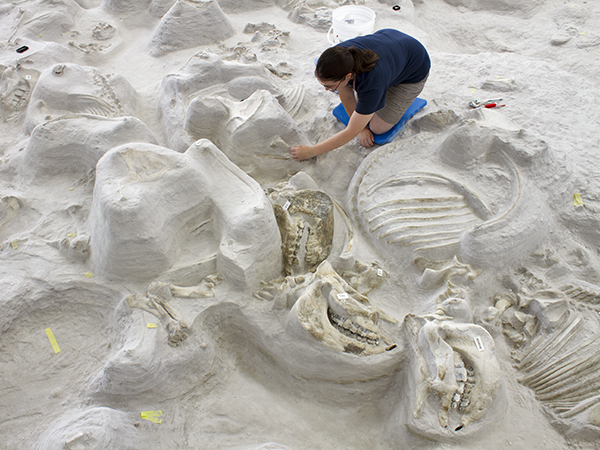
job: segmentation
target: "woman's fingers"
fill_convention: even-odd
[[[308,146],[300,145],[302,146],[298,146],[290,148],[290,152],[294,160],[300,161],[301,160],[307,159],[311,157],[310,152],[310,147]]]
[[[370,147],[374,145],[374,140],[373,135],[371,131],[365,128],[360,132],[358,136],[360,144],[366,147]]]

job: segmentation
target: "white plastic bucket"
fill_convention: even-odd
[[[347,5],[335,9],[332,14],[332,25],[329,30],[327,35],[328,41],[332,44],[338,43],[359,36],[373,33],[376,15],[374,11],[364,6]]]

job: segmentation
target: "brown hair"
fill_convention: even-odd
[[[315,76],[322,80],[338,81],[342,79],[349,73],[356,73],[354,74],[369,72],[374,68],[379,57],[374,51],[366,49],[362,50],[355,47],[351,47],[347,48],[339,46],[335,46],[329,48],[322,53],[317,62],[315,72]]]

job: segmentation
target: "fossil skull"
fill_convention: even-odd
[[[483,327],[470,323],[461,322],[467,317],[463,306],[465,299],[446,299],[435,314],[421,317],[410,314],[404,318],[404,328],[412,349],[412,371],[409,370],[408,381],[410,401],[412,412],[407,424],[410,430],[425,437],[436,439],[446,439],[463,436],[471,431],[480,430],[483,424],[479,420],[492,414],[488,412],[501,397],[502,379],[499,365],[495,355],[493,339]],[[450,316],[454,311],[458,314],[457,318]]]
[[[329,347],[342,352],[352,353],[361,356],[377,354],[396,347],[379,326],[381,320],[391,323],[398,323],[395,319],[370,303],[367,297],[354,290],[341,276],[336,273],[328,261],[323,261],[312,276],[306,276],[306,281],[294,291],[297,298],[288,316],[287,327],[294,332],[306,335],[306,331],[314,338]]]

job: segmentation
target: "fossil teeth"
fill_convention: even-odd
[[[361,326],[349,318],[345,318],[328,309],[328,316],[331,322],[338,331],[347,336],[367,344],[374,345],[379,345],[379,338],[377,334]]]

